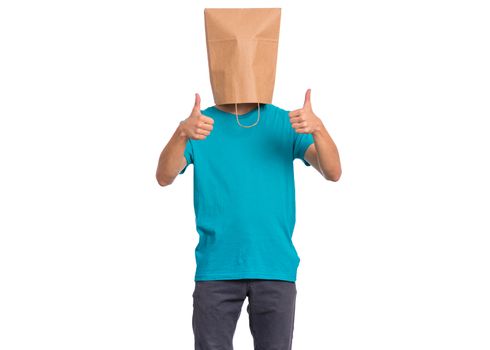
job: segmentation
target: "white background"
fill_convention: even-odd
[[[191,111],[195,92],[201,93],[203,109],[213,104],[207,66],[203,12],[204,7],[282,7],[282,18],[274,104],[285,109],[301,108],[307,87],[312,89],[312,108],[320,116],[340,150],[343,172],[339,183],[326,181],[315,170],[296,159],[297,221],[293,239],[301,259],[298,271],[294,349],[387,349],[490,349],[490,334],[489,142],[490,93],[490,13],[483,1],[220,1],[3,1],[0,6],[0,233],[0,349],[194,349],[191,322],[197,235],[194,223],[192,166],[169,187],[160,187],[154,178],[159,154],[178,125]],[[234,339],[235,350],[253,350],[245,301]]]

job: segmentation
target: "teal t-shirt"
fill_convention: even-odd
[[[196,267],[195,280],[222,280],[250,278],[295,281],[300,259],[291,240],[296,220],[294,172],[293,161],[299,157],[307,167],[311,165],[304,159],[305,150],[314,142],[312,135],[296,133],[289,120],[288,112],[271,104],[260,105],[260,119],[256,127],[244,128],[238,125],[235,114],[224,112],[213,106],[200,112],[214,119],[213,130],[205,140],[188,140],[184,154],[188,164],[180,173],[184,173],[190,163],[194,165],[194,210],[199,241],[195,249]],[[258,108],[238,117],[242,125],[251,125],[256,121]]]

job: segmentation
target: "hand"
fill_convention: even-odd
[[[320,129],[322,123],[320,119],[314,113],[312,109],[310,99],[311,89],[307,89],[305,96],[305,99],[303,108],[291,111],[289,114],[291,124],[297,133],[303,133],[310,134]]]
[[[202,114],[200,110],[200,97],[197,92],[195,95],[195,103],[190,115],[187,119],[181,121],[179,127],[181,132],[180,136],[185,136],[191,139],[196,140],[204,140],[211,132],[213,128],[214,120],[211,118]]]

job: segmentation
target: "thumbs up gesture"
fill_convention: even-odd
[[[291,124],[297,133],[305,133],[309,134],[319,129],[322,122],[314,113],[312,109],[310,97],[311,93],[311,89],[306,90],[305,99],[303,108],[297,109],[289,112],[289,116]]]
[[[200,97],[197,92],[195,95],[195,102],[192,110],[190,116],[186,119],[180,122],[181,135],[184,136],[184,135],[191,139],[196,140],[204,140],[211,132],[213,128],[214,120],[211,118],[202,114],[201,115],[200,102]]]

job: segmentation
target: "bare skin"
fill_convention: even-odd
[[[332,181],[338,181],[341,175],[341,166],[337,148],[320,118],[316,116],[311,107],[310,94],[312,90],[308,89],[306,93],[303,107],[289,113],[291,125],[297,133],[312,133],[315,142],[305,152],[305,160],[309,163],[326,179]],[[196,93],[194,106],[188,118],[180,122],[174,133],[160,155],[156,175],[156,179],[161,186],[166,186],[172,183],[187,163],[183,154],[188,139],[197,140],[204,140],[212,132],[214,120],[200,113],[200,96]],[[254,103],[236,104],[238,115],[246,114],[258,106]],[[215,105],[222,111],[235,114],[235,104]]]
[[[312,110],[310,95],[312,90],[308,89],[305,95],[305,99],[303,107],[299,109],[291,111],[289,114],[291,124],[297,133],[311,133],[314,139],[314,143],[307,148],[304,157],[325,179],[336,182],[340,179],[342,170],[338,150],[322,121]]]
[[[236,111],[238,115],[240,115],[245,114],[253,110],[253,109],[258,107],[258,103],[240,103],[236,105],[237,109],[235,111],[235,104],[229,104],[217,105],[215,106],[216,108],[229,113],[235,114]]]
[[[201,114],[200,109],[200,96],[196,92],[194,106],[188,118],[180,122],[177,128],[169,141],[161,153],[159,159],[156,175],[156,179],[161,186],[165,186],[170,185],[185,166],[187,161],[183,155],[186,145],[188,139],[197,140],[204,140],[211,132],[213,128],[214,120],[207,116]]]

